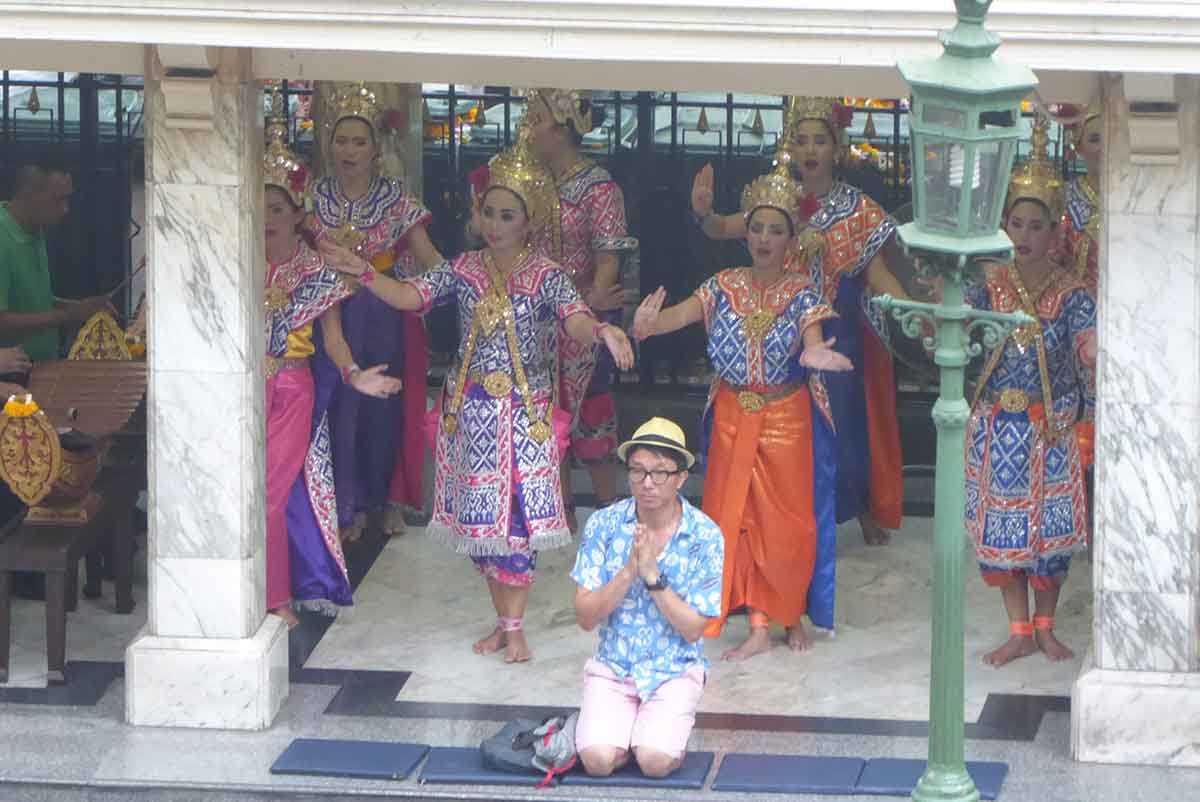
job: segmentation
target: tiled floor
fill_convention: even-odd
[[[582,665],[595,648],[596,635],[582,632],[574,622],[570,569],[575,551],[567,549],[541,554],[525,627],[536,657],[526,665],[505,665],[498,656],[480,657],[470,652],[471,641],[490,631],[494,617],[484,584],[466,559],[454,555],[416,530],[389,543],[356,593],[356,606],[335,621],[307,663],[308,667],[405,670],[414,672],[397,697],[402,701],[577,705]],[[838,618],[836,634],[818,633],[814,649],[798,655],[779,645],[769,653],[742,664],[721,663],[716,657],[744,635],[744,619],[733,619],[720,639],[705,646],[713,663],[702,711],[926,720],[928,700],[931,520],[909,518],[888,548],[864,547],[855,525],[842,527],[838,571]],[[1008,635],[998,593],[985,587],[974,570],[968,570],[964,591],[966,622],[966,718],[975,721],[989,693],[1068,695],[1080,660],[1051,664],[1039,654],[998,670],[982,664],[979,656]],[[1083,653],[1090,641],[1091,603],[1090,570],[1081,557],[1064,591],[1058,626],[1060,637]]]

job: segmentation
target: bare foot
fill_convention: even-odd
[[[404,535],[407,530],[407,526],[402,507],[398,504],[391,504],[389,503],[386,508],[383,517],[381,528],[385,536],[393,537]]]
[[[812,647],[812,642],[801,622],[787,629],[787,644],[790,649],[797,652],[804,651]]]
[[[864,514],[858,518],[862,529],[864,541],[866,545],[889,545],[891,538],[891,534],[888,530],[884,528],[868,514]]]
[[[982,659],[984,663],[998,668],[1016,659],[1028,656],[1037,651],[1037,646],[1032,637],[1021,635],[1012,635],[1009,640],[998,648],[985,654]]]
[[[528,661],[532,658],[532,653],[529,647],[522,630],[516,630],[511,632],[507,633],[507,645],[504,660],[507,663],[519,663]]]
[[[1037,646],[1051,662],[1057,662],[1074,658],[1074,652],[1055,637],[1052,630],[1035,630],[1034,638]]]
[[[361,537],[366,524],[366,517],[365,513],[358,513],[351,523],[341,529],[339,534],[342,541],[346,543],[352,543],[358,541]]]
[[[722,656],[722,661],[740,662],[767,651],[771,648],[768,628],[751,628],[749,635],[744,642],[737,647],[726,651]]]
[[[297,627],[300,623],[299,618],[291,607],[280,607],[270,611],[270,613],[282,619],[286,624],[289,631]]]
[[[472,647],[473,652],[480,655],[486,655],[495,653],[506,646],[507,642],[507,637],[505,632],[501,628],[497,626],[490,635],[475,642]]]

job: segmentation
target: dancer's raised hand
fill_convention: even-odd
[[[654,335],[658,317],[666,298],[666,292],[664,287],[660,287],[644,299],[638,307],[635,313],[633,327],[634,337],[640,341]]]

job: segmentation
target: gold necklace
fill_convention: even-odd
[[[503,323],[517,390],[530,421],[529,436],[537,443],[543,443],[553,435],[552,418],[554,403],[548,404],[544,419],[536,415],[533,396],[520,352],[512,303],[508,295],[506,279],[495,265],[490,250],[484,250],[482,259],[490,280],[489,285],[476,305],[459,368],[458,380],[453,392],[449,410],[443,418],[443,425],[447,434],[453,435],[457,430],[458,416],[461,410],[469,366],[479,335],[489,336]],[[501,371],[494,371],[484,376],[484,390],[494,397],[506,396],[513,387],[513,380]],[[517,255],[511,274],[517,272],[529,256],[531,249],[527,246]]]
[[[743,329],[749,341],[760,344],[776,322],[777,314],[766,309],[765,294],[778,280],[760,290],[756,288],[752,268],[748,268],[748,279],[755,308],[747,315],[743,317]]]

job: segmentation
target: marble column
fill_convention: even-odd
[[[209,79],[186,73],[182,87],[163,77],[158,51],[149,50],[145,94],[149,329],[149,622],[126,652],[126,718],[131,724],[246,729],[267,728],[288,692],[287,631],[281,620],[265,613],[264,329],[261,156],[263,135],[261,90],[249,72],[249,51],[222,49],[213,55],[215,74]]]
[[[1097,432],[1094,638],[1072,696],[1073,751],[1076,759],[1097,762],[1200,766],[1200,370],[1200,266],[1197,234],[1200,167],[1200,78],[1175,77],[1181,139],[1178,164],[1132,164],[1127,105],[1121,77],[1106,80],[1103,241],[1101,245],[1099,402]]]

